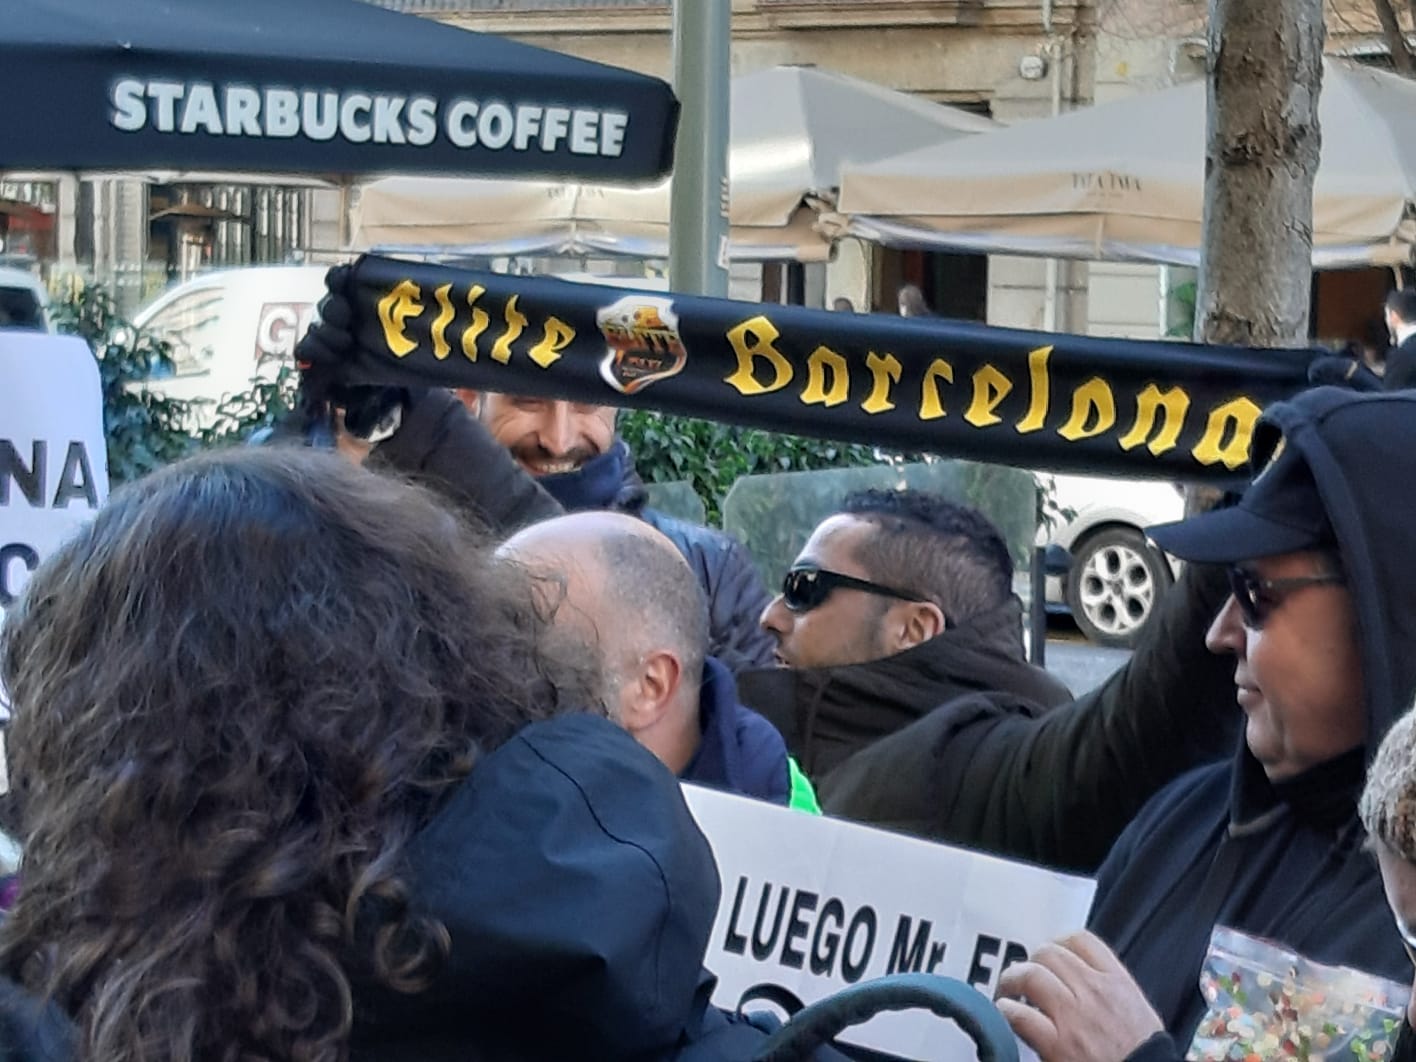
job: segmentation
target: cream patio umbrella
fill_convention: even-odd
[[[844,171],[836,214],[822,220],[829,234],[848,233],[888,245],[1058,257],[1197,265],[1201,240],[1206,93],[1203,80],[1144,95],[1019,124],[945,149],[927,148]],[[1416,234],[1416,82],[1339,60],[1326,60],[1320,103],[1322,153],[1314,191],[1314,268],[1393,264],[1408,261]]]
[[[927,144],[938,144],[998,128],[990,119],[852,78],[808,67],[779,67],[739,76],[731,83],[729,257],[746,260],[822,260],[829,256],[830,242],[814,228],[816,205],[832,200],[843,164],[872,161]],[[394,251],[477,254],[590,253],[666,257],[670,194],[667,180],[645,188],[589,184],[398,177],[372,182],[361,190],[353,224],[354,246]]]

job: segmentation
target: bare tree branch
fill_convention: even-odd
[[[1407,42],[1396,12],[1389,0],[1371,0],[1381,25],[1383,34],[1390,52],[1394,69],[1404,76],[1411,77],[1416,76],[1416,60]],[[1416,4],[1416,0],[1408,0],[1409,3]]]

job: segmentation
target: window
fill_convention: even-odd
[[[186,293],[160,309],[146,324],[145,330],[171,345],[172,367],[171,374],[179,377],[198,375],[209,372],[220,323],[220,308],[225,296],[222,288],[212,287]],[[158,369],[153,377],[170,375],[166,370]]]
[[[35,294],[28,289],[0,286],[0,328],[47,331],[41,304]]]

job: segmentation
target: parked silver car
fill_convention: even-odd
[[[1068,610],[1087,639],[1104,646],[1130,647],[1153,614],[1156,601],[1178,574],[1174,561],[1147,541],[1143,528],[1183,517],[1184,498],[1177,485],[1161,481],[1138,481],[1099,477],[1055,476],[1052,499],[1062,516],[1047,541],[1065,547],[1074,558],[1067,576],[1047,579],[1047,603],[1050,611]]]

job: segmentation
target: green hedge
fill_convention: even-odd
[[[100,373],[110,482],[118,486],[203,448],[241,440],[258,428],[272,425],[290,410],[299,381],[293,366],[283,365],[274,379],[217,403],[202,427],[197,426],[195,402],[165,397],[137,386],[158,370],[173,368],[169,343],[136,329],[119,313],[112,295],[101,287],[73,285],[51,307],[57,331],[82,337],[94,352]]]
[[[731,426],[712,421],[669,415],[647,410],[631,410],[620,415],[619,430],[634,456],[637,470],[647,483],[689,481],[704,503],[709,524],[721,525],[721,502],[735,481],[744,476],[763,473],[857,467],[879,464],[883,461],[870,446],[845,444]]]

